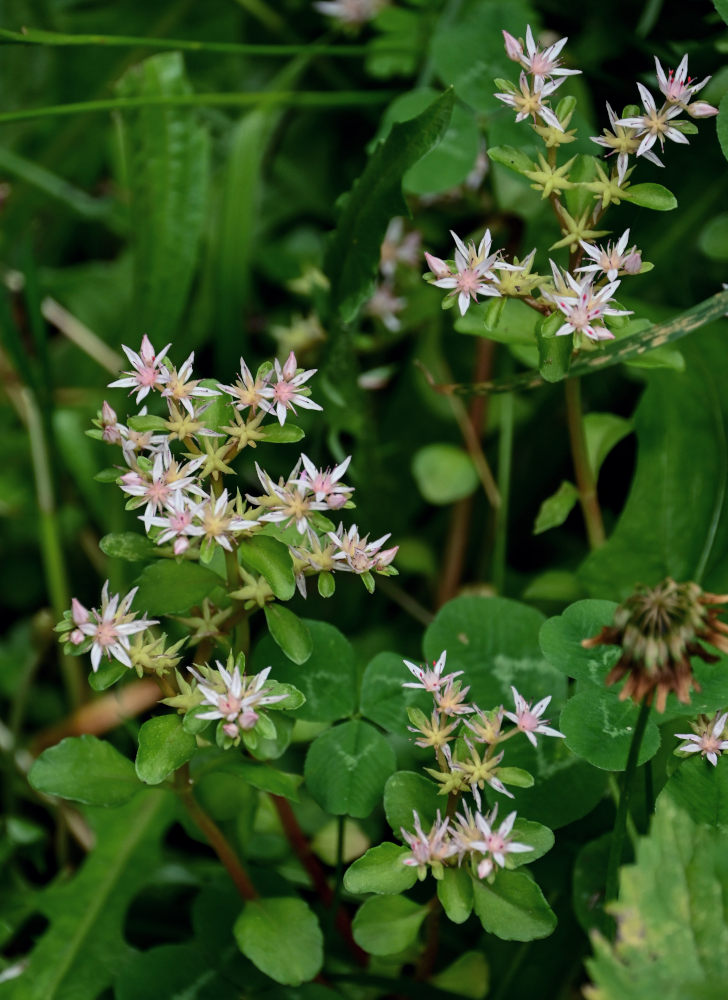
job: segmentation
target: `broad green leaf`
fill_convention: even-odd
[[[575,753],[597,767],[610,771],[620,771],[626,769],[627,759],[640,707],[630,700],[620,701],[613,690],[599,689],[590,685],[587,689],[574,695],[566,704],[559,719],[559,729],[565,734],[567,746]],[[643,764],[654,756],[660,745],[660,736],[653,714],[648,720],[640,748],[638,763]]]
[[[537,535],[560,525],[565,521],[579,498],[578,490],[570,481],[563,481],[556,492],[542,502],[533,529],[533,534]]]
[[[462,682],[471,686],[470,699],[485,710],[506,702],[512,703],[511,684],[528,700],[537,700],[548,695],[553,697],[552,709],[557,712],[566,692],[564,677],[543,659],[538,643],[538,634],[544,618],[537,610],[504,598],[465,596],[456,598],[442,607],[426,630],[424,642],[425,660],[433,662],[447,649],[447,670],[464,670]]]
[[[554,844],[555,839],[552,830],[541,824],[517,816],[510,835],[513,840],[531,846],[531,851],[506,855],[506,867],[510,869],[520,867],[526,864],[530,864],[550,851]]]
[[[473,879],[474,909],[485,930],[504,940],[528,941],[546,937],[552,933],[556,925],[556,917],[546,901],[538,885],[524,872],[517,871],[497,870],[493,884]]]
[[[357,912],[352,923],[353,936],[358,945],[372,955],[391,955],[402,951],[415,941],[420,927],[428,912],[427,907],[421,906],[402,896],[374,896],[364,902]]]
[[[384,807],[387,820],[396,837],[402,839],[401,830],[413,831],[414,827],[413,811],[417,813],[424,830],[428,830],[435,820],[437,811],[444,812],[446,804],[446,798],[438,796],[438,790],[435,782],[416,772],[399,771],[389,777],[384,788]]]
[[[684,347],[687,369],[683,375],[661,371],[652,372],[634,418],[638,445],[637,467],[628,500],[617,526],[605,545],[590,555],[582,567],[580,576],[588,589],[596,595],[622,599],[640,582],[651,586],[669,575],[677,580],[696,579],[712,592],[724,592],[728,587],[728,508],[725,503],[727,482],[728,374],[724,361],[724,332],[718,330],[695,337]]]
[[[89,685],[92,690],[99,692],[106,690],[128,674],[129,668],[115,660],[107,660],[103,658],[97,671],[91,671],[88,679]]]
[[[150,331],[154,344],[160,347],[176,332],[183,315],[197,259],[200,239],[206,219],[210,146],[208,132],[199,124],[195,110],[169,106],[144,108],[125,114],[122,132],[128,166],[127,178],[131,197],[131,218],[135,239],[135,328]],[[121,97],[167,97],[184,96],[192,93],[180,53],[166,53],[151,57],[129,69],[117,87]]]
[[[710,259],[722,262],[728,261],[728,213],[722,213],[709,220],[702,230],[698,238],[698,245],[701,251]]]
[[[658,211],[669,211],[677,208],[677,199],[666,187],[656,183],[642,183],[640,184],[632,185],[622,191],[622,198],[637,205]]]
[[[452,964],[431,978],[432,984],[440,989],[474,1000],[482,1000],[487,995],[490,984],[490,973],[486,958],[480,951],[465,951]]]
[[[195,737],[184,730],[180,716],[169,714],[150,719],[142,725],[138,737],[139,745],[135,765],[137,775],[142,782],[153,785],[159,784],[191,758],[197,746]]]
[[[191,766],[191,775],[195,781],[201,780],[206,774],[223,773],[236,779],[247,783],[253,787],[298,802],[298,789],[303,779],[299,775],[280,771],[273,767],[238,757],[228,752],[210,748],[203,753],[196,754]]]
[[[713,3],[717,11],[726,24],[728,24],[728,0],[713,0]]]
[[[292,560],[288,547],[277,539],[260,534],[253,537],[242,539],[238,548],[240,559],[251,570],[265,578],[274,594],[281,601],[288,601],[295,592],[295,579]]]
[[[473,878],[466,868],[449,866],[444,869],[442,879],[437,880],[437,896],[449,920],[457,924],[464,923],[470,915],[473,905]]]
[[[368,816],[381,798],[385,783],[394,770],[396,761],[393,749],[382,735],[365,721],[353,720],[326,731],[316,738],[310,747],[305,761],[304,776],[307,787],[318,804],[329,813],[360,818]]]
[[[648,836],[638,840],[635,864],[621,869],[619,899],[609,907],[619,927],[614,944],[597,935],[592,938],[595,955],[586,965],[594,985],[584,991],[589,1000],[683,1000],[687,998],[721,1000],[728,977],[728,924],[723,901],[728,893],[728,830],[699,824],[663,794],[659,800]]]
[[[259,969],[277,982],[289,986],[297,986],[314,978],[319,972],[323,963],[323,937],[316,916],[305,902],[296,898],[277,897],[247,901],[242,912],[234,924],[233,933],[242,953]],[[293,933],[287,934],[284,942],[281,935],[283,928],[289,928]]]
[[[293,717],[313,722],[329,722],[350,716],[356,709],[356,673],[353,648],[343,634],[332,625],[314,620],[305,620],[305,625],[311,637],[313,648],[310,656],[302,666],[294,664],[270,637],[264,636],[254,650],[251,662],[253,670],[257,672],[272,665],[271,675],[276,681],[293,684],[305,695],[305,703],[291,712]]]
[[[403,859],[410,854],[408,848],[386,842],[366,851],[364,855],[353,862],[344,875],[344,886],[347,892],[358,894],[362,893],[393,894],[405,891],[413,886],[417,880],[417,869],[413,866],[408,866],[403,863]]]
[[[184,561],[180,563],[170,560],[160,560],[144,568],[137,581],[139,589],[134,600],[135,607],[145,610],[149,616],[183,614],[202,602],[217,587],[223,587],[223,581],[215,572],[196,563]]]
[[[124,804],[140,791],[142,786],[134,771],[134,765],[109,743],[90,735],[70,737],[47,749],[36,759],[29,773],[28,779],[32,787],[43,793],[77,801],[94,806],[118,806]]]
[[[114,984],[114,1000],[158,1000],[163,997],[173,1000],[181,1000],[188,997],[215,997],[215,1000],[239,1000],[240,990],[228,980],[225,971],[212,968],[208,959],[194,940],[180,944],[167,944],[153,947],[133,955]]]
[[[272,638],[289,660],[299,665],[305,663],[309,658],[312,651],[312,638],[307,625],[286,607],[276,603],[264,605],[264,611],[269,631]]]
[[[679,808],[687,812],[694,822],[711,826],[728,827],[728,769],[724,760],[720,758],[715,767],[699,753],[681,761],[678,767],[668,780],[658,799],[668,798]],[[675,739],[673,749],[677,748],[683,741]]]
[[[608,413],[590,413],[585,415],[583,422],[588,459],[595,478],[598,476],[602,463],[614,446],[631,432],[633,428],[631,421],[617,415]]]
[[[153,542],[145,536],[132,532],[111,533],[102,537],[99,542],[99,547],[103,553],[112,558],[120,558],[130,562],[147,561],[155,556],[157,548]]]
[[[454,100],[452,91],[447,91],[419,116],[406,122],[394,125],[386,140],[371,155],[364,171],[349,194],[327,253],[324,270],[331,282],[331,309],[347,322],[353,319],[364,300],[370,295],[379,261],[381,244],[391,218],[407,212],[401,192],[401,180],[406,171],[441,140],[449,124]]]
[[[412,472],[421,494],[427,502],[440,505],[447,505],[471,495],[478,486],[478,476],[471,458],[462,448],[449,444],[429,444],[419,449],[415,454],[412,461]]]
[[[60,878],[36,896],[36,910],[51,923],[39,939],[21,975],[4,986],[3,993],[11,1000],[95,1000],[108,989],[134,952],[123,935],[128,907],[137,894],[148,885],[161,863],[159,841],[174,815],[173,797],[163,792],[142,794],[115,810],[88,810],[87,814],[96,835],[96,843],[73,878]]]
[[[407,719],[407,707],[416,706],[426,713],[432,709],[432,696],[423,690],[402,687],[404,683],[414,679],[404,664],[401,655],[388,652],[381,652],[372,659],[365,669],[362,679],[360,701],[362,714],[389,732],[400,734],[406,733]]]

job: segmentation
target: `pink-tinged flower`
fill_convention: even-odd
[[[635,274],[639,272],[641,265],[641,254],[634,245],[630,250],[626,250],[630,231],[628,228],[615,244],[610,242],[606,248],[580,241],[581,245],[593,263],[577,268],[577,272],[602,272],[606,275],[609,282],[615,281],[619,273]]]
[[[459,866],[468,854],[479,853],[485,850],[482,834],[476,823],[476,817],[466,803],[462,804],[463,813],[456,813],[451,830],[451,841],[455,847],[455,853],[458,859]]]
[[[133,366],[133,371],[123,373],[124,377],[109,383],[109,387],[128,387],[131,395],[136,390],[136,402],[138,403],[147,396],[152,388],[162,388],[167,379],[168,373],[162,362],[171,344],[167,344],[157,355],[146,333],[142,339],[140,352],[136,353],[124,345],[121,346]]]
[[[629,315],[630,311],[614,309],[608,305],[620,282],[616,281],[609,283],[598,290],[594,290],[592,276],[587,276],[580,282],[568,272],[565,277],[575,295],[555,294],[543,292],[543,297],[557,306],[558,310],[564,314],[565,321],[556,332],[556,336],[581,333],[595,341],[614,339],[613,335],[600,321],[605,316],[610,315],[614,316]]]
[[[503,30],[507,55],[514,61],[518,61],[527,72],[534,76],[534,81],[538,86],[547,78],[554,76],[562,76],[580,74],[581,70],[571,70],[561,67],[560,53],[569,38],[564,37],[546,48],[540,49],[535,43],[530,26],[526,27],[526,53],[524,53],[521,43]]]
[[[325,15],[334,19],[343,26],[350,27],[358,27],[373,19],[388,0],[318,0],[313,5],[316,10]]]
[[[100,422],[102,433],[102,438],[105,442],[115,444],[122,444],[128,433],[127,428],[118,422],[117,414],[107,402],[104,400],[100,417]]]
[[[270,413],[276,413],[279,423],[283,425],[289,410],[295,413],[295,406],[300,406],[307,409],[322,410],[321,406],[311,400],[309,395],[310,389],[301,387],[318,369],[298,371],[295,353],[291,351],[284,365],[280,365],[277,358],[274,363],[275,369],[275,384],[264,387],[261,391],[262,400],[260,404],[263,409]]]
[[[133,666],[128,654],[129,648],[129,636],[144,631],[152,625],[158,624],[157,620],[136,619],[137,612],[130,612],[129,609],[138,588],[133,588],[122,600],[118,594],[109,597],[109,580],[103,585],[101,609],[88,612],[75,598],[72,603],[72,618],[78,629],[87,638],[92,639],[91,654],[92,669],[96,672],[104,655],[107,659],[114,659],[128,667]]]
[[[281,701],[287,697],[286,692],[275,695],[268,693],[271,689],[265,684],[272,667],[266,668],[256,675],[248,677],[240,672],[239,665],[229,670],[216,660],[217,677],[204,677],[192,668],[188,668],[198,682],[197,687],[203,697],[202,705],[209,705],[211,710],[198,714],[198,718],[211,720],[224,719],[223,730],[230,738],[236,739],[241,732],[253,729],[258,722],[259,714],[256,709]]]
[[[205,498],[205,493],[196,483],[194,473],[204,459],[197,458],[182,466],[173,457],[168,447],[156,454],[150,474],[142,474],[134,470],[120,476],[120,489],[134,499],[127,505],[134,509],[146,503],[144,512],[141,516],[147,534],[153,522],[152,518],[170,504],[175,494],[185,491]]]
[[[648,90],[641,83],[637,83],[645,111],[643,115],[624,118],[619,120],[620,125],[636,129],[641,140],[636,152],[637,156],[645,155],[659,139],[661,150],[664,150],[664,140],[668,139],[683,144],[688,144],[689,140],[683,133],[667,123],[680,114],[683,110],[680,105],[666,104],[658,111],[654,98]]]
[[[398,332],[401,328],[401,323],[397,314],[407,306],[407,299],[396,295],[392,287],[386,282],[377,285],[372,296],[365,305],[364,311],[367,315],[377,319],[391,332]]]
[[[327,532],[328,536],[337,549],[332,558],[342,564],[338,568],[360,574],[373,570],[382,569],[391,562],[399,547],[380,553],[381,546],[389,538],[391,533],[386,534],[373,542],[368,542],[368,536],[360,538],[357,526],[353,524],[348,531],[340,524],[336,532]]]
[[[641,142],[638,129],[624,126],[609,104],[606,103],[607,111],[612,132],[605,128],[601,137],[591,137],[594,142],[606,147],[609,151],[608,156],[617,152],[618,179],[619,185],[623,183],[627,172],[629,155],[636,154]],[[640,154],[659,168],[664,166],[654,152],[647,150]]]
[[[201,380],[195,380],[191,379],[195,353],[192,351],[178,371],[170,366],[161,395],[168,399],[181,404],[191,416],[194,416],[194,408],[192,400],[196,398],[206,398],[220,395],[220,391],[200,385]]]
[[[565,77],[545,83],[539,83],[535,77],[532,85],[529,81],[525,72],[521,72],[519,79],[519,88],[511,84],[508,92],[494,94],[496,98],[516,110],[516,123],[531,117],[534,123],[538,117],[548,125],[555,128],[559,131],[563,131],[563,127],[554,111],[545,102],[565,80]]]
[[[477,249],[472,241],[466,245],[452,230],[451,234],[456,244],[455,257],[455,272],[447,268],[447,276],[437,278],[432,284],[437,287],[449,289],[449,296],[457,297],[460,313],[464,315],[472,301],[477,302],[477,295],[490,296],[499,296],[500,292],[494,281],[495,276],[490,269],[499,268],[510,270],[518,269],[512,265],[504,263],[500,258],[500,251],[490,255],[491,243],[491,234],[487,229]],[[431,271],[436,275],[441,272],[440,264],[448,267],[439,259],[426,254],[426,259]]]
[[[248,520],[235,514],[234,507],[234,501],[228,501],[228,494],[225,488],[218,498],[211,494],[203,494],[205,499],[197,515],[201,529],[200,533],[208,544],[216,543],[229,552],[233,550],[232,540],[237,532],[247,531],[257,526],[257,520]]]
[[[420,880],[425,878],[427,866],[432,866],[436,874],[441,872],[443,862],[457,852],[457,848],[449,838],[449,821],[447,817],[443,820],[438,809],[435,821],[428,833],[424,833],[417,811],[413,810],[415,832],[411,833],[402,827],[400,831],[403,839],[410,848],[411,854],[402,859],[402,863],[408,866],[417,867]]]
[[[263,391],[267,386],[270,374],[264,377],[254,377],[241,356],[240,361],[241,372],[240,376],[234,385],[226,385],[220,384],[219,388],[233,397],[233,405],[240,411],[250,408],[254,416],[257,409],[262,406],[265,397]]]
[[[461,715],[473,713],[474,708],[463,701],[470,689],[469,685],[462,689],[459,681],[454,681],[452,677],[448,677],[444,686],[434,692],[435,710],[446,717],[457,717]]]
[[[657,57],[655,57],[655,62],[659,88],[668,103],[684,105],[691,100],[692,96],[704,87],[712,77],[708,76],[700,82],[694,82],[692,78],[687,76],[688,66],[688,57],[686,53],[679,64],[677,70],[670,69],[666,75]]]
[[[693,753],[700,752],[712,765],[716,767],[718,757],[724,750],[728,749],[728,740],[723,739],[728,713],[727,712],[720,715],[716,714],[712,720],[702,717],[697,727],[697,732],[690,734],[675,734],[676,738],[683,739],[688,741],[676,749],[686,753]]]
[[[189,546],[189,538],[203,535],[204,529],[194,522],[202,513],[202,505],[194,501],[182,492],[178,491],[171,496],[167,503],[163,514],[149,517],[149,525],[163,529],[156,539],[156,544],[162,545],[174,539],[173,551],[175,555],[179,555],[186,551]]]
[[[511,686],[515,707],[515,713],[505,711],[504,715],[515,724],[518,730],[524,733],[533,746],[537,746],[536,734],[564,738],[564,734],[548,726],[548,720],[542,720],[541,717],[551,700],[551,696],[547,696],[532,707],[517,691],[514,686]]]
[[[416,682],[405,682],[401,685],[406,688],[422,689],[431,693],[437,692],[444,683],[461,675],[464,671],[458,671],[442,676],[446,663],[447,651],[443,651],[438,660],[433,663],[433,668],[421,667],[407,660],[402,660],[410,672],[416,678]]]
[[[509,814],[496,830],[495,825],[498,808],[497,803],[487,818],[477,813],[475,820],[477,826],[481,833],[486,852],[491,855],[494,862],[501,867],[505,867],[507,853],[522,853],[532,851],[533,847],[510,839],[510,835],[517,813],[514,811]]]
[[[255,463],[257,474],[265,492],[265,496],[255,497],[247,494],[247,499],[253,504],[266,510],[258,520],[276,523],[288,522],[288,526],[295,523],[298,532],[303,535],[309,526],[308,522],[315,512],[329,510],[329,505],[325,500],[319,501],[312,497],[311,489],[305,474],[299,478],[300,459],[286,482],[274,483],[270,476]]]
[[[336,509],[343,506],[353,492],[353,488],[339,482],[350,464],[351,455],[333,469],[317,469],[307,456],[302,453],[301,460],[305,470],[298,481],[314,493],[316,502],[326,501],[327,507]]]
[[[438,279],[445,278],[451,275],[451,270],[449,265],[443,260],[425,252],[424,255],[429,269]]]
[[[404,220],[400,217],[394,217],[389,224],[380,251],[380,272],[386,278],[393,279],[398,263],[411,268],[417,266],[419,259],[421,244],[420,232],[414,231],[404,234]]]

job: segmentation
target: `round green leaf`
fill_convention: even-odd
[[[41,792],[95,806],[118,806],[130,800],[142,787],[135,773],[133,764],[109,743],[90,735],[84,735],[79,737],[70,737],[47,749],[35,761],[28,775],[31,786]]]
[[[420,906],[405,897],[397,896],[375,896],[365,901],[359,909],[353,920],[352,927],[354,939],[361,948],[373,955],[391,955],[402,951],[415,941],[420,926],[427,914],[427,907]]]
[[[458,925],[466,921],[472,911],[473,903],[473,879],[468,870],[461,867],[446,867],[443,872],[443,877],[437,881],[437,895],[449,920]]]
[[[277,603],[264,605],[264,612],[271,637],[290,660],[299,665],[307,661],[312,651],[312,639],[308,628],[303,621],[287,608]]]
[[[296,898],[270,898],[248,901],[233,927],[234,936],[242,953],[259,969],[277,982],[289,986],[297,986],[314,978],[319,972],[323,963],[323,938],[317,918],[305,902]]]
[[[160,560],[145,568],[138,579],[138,590],[134,602],[135,608],[142,609],[152,616],[161,615],[184,614],[192,607],[200,604],[215,588],[223,585],[221,578],[211,570],[196,563],[187,561],[179,563],[169,560]]]
[[[99,540],[99,547],[103,553],[112,558],[120,558],[131,562],[146,561],[154,557],[157,548],[153,542],[145,536],[132,532],[106,534]],[[119,472],[115,469],[117,479]]]
[[[677,207],[677,199],[666,187],[656,183],[643,183],[630,186],[622,192],[622,197],[626,200],[643,207],[658,211],[670,211]]]
[[[396,763],[394,751],[385,738],[369,724],[359,720],[354,720],[326,731],[316,738],[309,749],[305,762],[304,777],[311,794],[321,807],[330,813],[361,818],[368,816],[381,797],[385,782],[395,769]]]
[[[478,487],[478,477],[471,458],[463,449],[451,444],[431,444],[420,449],[415,453],[412,463],[412,472],[420,492],[426,501],[433,504],[446,505],[468,496]]]
[[[688,813],[694,822],[714,826],[728,827],[728,761],[720,759],[715,767],[698,753],[691,757],[683,760],[666,784],[658,799],[668,798],[679,808]],[[680,745],[676,739],[675,747]]]
[[[413,886],[417,880],[417,871],[415,867],[404,865],[403,860],[410,852],[407,848],[386,842],[366,851],[364,855],[353,862],[344,875],[344,886],[347,891],[356,894],[364,893],[393,894],[405,891]]]
[[[510,835],[513,840],[530,846],[531,850],[527,852],[506,854],[506,867],[510,869],[517,868],[531,863],[546,854],[553,846],[555,838],[552,830],[542,824],[527,820],[518,816],[515,821]]]
[[[353,648],[341,632],[328,623],[305,619],[303,623],[307,629],[312,643],[312,652],[302,667],[291,661],[269,636],[264,636],[255,648],[252,658],[252,671],[257,672],[272,665],[271,675],[276,681],[292,684],[304,694],[306,702],[290,713],[293,717],[314,722],[334,721],[352,715],[356,708],[356,673]]]
[[[581,681],[587,681],[603,688],[606,676],[619,658],[620,653],[618,647],[602,646],[586,649],[582,645],[582,640],[598,635],[603,626],[611,625],[617,606],[615,602],[596,600],[583,600],[570,605],[562,615],[553,617],[544,623],[539,636],[541,649],[548,662],[568,676]]]
[[[362,680],[360,701],[362,714],[389,732],[401,734],[406,733],[407,719],[407,708],[411,706],[419,708],[427,714],[432,708],[432,696],[425,691],[403,687],[403,683],[413,680],[400,655],[388,652],[383,652],[376,655],[366,667]]]
[[[413,830],[413,811],[417,812],[424,830],[430,827],[435,820],[438,809],[443,813],[446,807],[447,798],[438,796],[436,783],[416,772],[399,771],[389,777],[384,787],[384,807],[387,820],[395,835],[401,839],[401,829]]]
[[[241,561],[250,569],[256,573],[263,576],[270,586],[273,593],[279,600],[288,601],[295,592],[295,579],[292,560],[287,546],[277,539],[263,534],[259,534],[253,537],[241,539],[238,550]]]
[[[620,771],[626,769],[627,759],[640,707],[630,700],[620,701],[615,693],[590,687],[578,693],[568,701],[560,716],[559,729],[565,734],[567,746],[575,753],[597,767],[611,771]],[[660,745],[660,735],[653,714],[648,720],[640,748],[638,763],[642,764],[654,756]]]
[[[698,246],[705,255],[711,259],[723,262],[728,261],[728,213],[722,213],[710,219],[701,232],[698,241]]]
[[[464,670],[463,683],[471,687],[469,698],[484,710],[502,703],[512,704],[511,684],[528,700],[536,700],[548,695],[553,696],[552,711],[557,711],[567,692],[564,677],[543,659],[538,643],[538,634],[544,618],[537,610],[504,598],[464,596],[456,598],[444,605],[426,631],[424,643],[425,656],[428,661],[436,660],[443,650],[447,650],[447,670]]]
[[[474,1000],[482,1000],[487,995],[490,984],[490,973],[486,958],[480,951],[470,951],[462,953],[452,964],[431,978],[432,984],[443,990]]]
[[[196,738],[183,729],[181,717],[169,714],[157,717],[149,720],[142,725],[138,736],[139,745],[135,765],[137,776],[147,784],[155,785],[160,783],[190,759],[196,750]]]
[[[546,937],[551,934],[557,923],[556,918],[535,881],[523,872],[498,870],[493,884],[473,880],[474,908],[485,930],[505,940],[528,941]]]

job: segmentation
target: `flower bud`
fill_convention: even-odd
[[[504,37],[506,53],[512,61],[520,62],[523,55],[523,48],[521,42],[506,31],[502,31]]]
[[[689,115],[694,118],[702,118],[714,116],[718,114],[718,109],[704,101],[697,101],[686,106],[686,109]]]

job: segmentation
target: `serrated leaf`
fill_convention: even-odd
[[[177,106],[150,106],[138,110],[121,112],[131,199],[131,216],[134,235],[135,323],[138,329],[149,331],[158,347],[171,338],[183,316],[196,263],[200,239],[206,218],[210,145],[208,133],[199,123],[196,110]],[[128,70],[117,87],[121,96],[171,97],[192,92],[180,53],[161,53],[145,60]]]
[[[233,933],[242,953],[259,969],[277,982],[287,986],[297,986],[314,978],[320,970],[323,963],[323,937],[316,916],[306,903],[301,899],[276,897],[248,901],[233,927]],[[295,933],[288,936],[284,947],[281,937],[281,928],[295,928]]]
[[[572,509],[578,501],[579,497],[578,491],[574,484],[568,481],[564,481],[553,495],[542,502],[537,515],[533,530],[534,535],[540,534],[564,523]]]
[[[50,925],[37,942],[28,962],[19,976],[11,981],[8,996],[18,1000],[95,1000],[106,990],[134,952],[123,934],[127,908],[138,892],[147,885],[160,864],[159,840],[174,816],[173,797],[163,792],[143,793],[132,801],[114,810],[87,810],[97,842],[74,877],[60,879],[37,895],[35,910],[50,920]]]
[[[139,744],[135,765],[136,773],[140,780],[147,784],[155,785],[159,784],[191,758],[197,746],[195,737],[184,730],[180,716],[170,714],[150,719],[140,727],[138,739]]]
[[[427,914],[427,907],[421,906],[402,896],[375,896],[365,901],[358,910],[352,923],[352,930],[354,938],[361,948],[373,955],[391,955],[402,951],[415,941],[420,926]]]
[[[145,536],[132,532],[111,533],[102,537],[99,542],[99,547],[103,553],[112,558],[119,558],[131,562],[147,561],[154,556],[157,548],[153,542]]]
[[[364,855],[353,862],[344,875],[344,886],[347,892],[358,894],[362,893],[393,894],[403,892],[412,887],[417,880],[417,869],[413,866],[406,866],[402,860],[411,853],[407,847],[385,842],[366,851]]]
[[[529,941],[549,936],[556,927],[556,917],[546,901],[538,885],[523,872],[517,871],[498,870],[492,883],[473,880],[474,909],[485,930],[504,940]]]
[[[380,255],[380,247],[391,218],[407,213],[401,190],[401,180],[406,171],[440,141],[448,126],[455,97],[450,89],[419,116],[407,122],[394,125],[387,139],[377,147],[349,195],[327,252],[324,270],[331,283],[330,303],[332,311],[339,314],[345,323],[352,320],[373,286]]]
[[[251,570],[264,577],[270,586],[273,593],[279,600],[286,601],[292,597],[296,590],[292,559],[287,545],[270,536],[260,534],[253,537],[241,539],[238,550],[242,562]]]
[[[360,818],[368,816],[381,798],[385,783],[394,770],[396,762],[394,752],[386,739],[369,724],[359,720],[353,720],[328,730],[316,738],[309,748],[304,767],[304,775],[307,787],[318,804],[329,813]]]
[[[137,794],[143,787],[135,773],[133,764],[109,743],[90,735],[85,735],[78,737],[70,737],[47,749],[36,759],[29,773],[28,779],[32,787],[41,792],[94,806],[120,806]]]
[[[728,928],[723,901],[728,891],[728,829],[698,824],[664,794],[659,799],[648,837],[638,840],[635,864],[621,869],[619,899],[609,907],[619,926],[614,944],[597,935],[592,938],[596,955],[586,963],[594,984],[585,991],[590,1000],[660,1000],[693,997],[708,1000],[721,1000],[728,977]]]
[[[270,635],[289,660],[299,665],[305,663],[310,657],[313,647],[312,637],[307,625],[286,607],[276,603],[264,605],[264,611]]]
[[[658,211],[670,211],[677,207],[677,199],[666,187],[656,183],[643,183],[630,186],[622,191],[622,198],[637,205]]]

